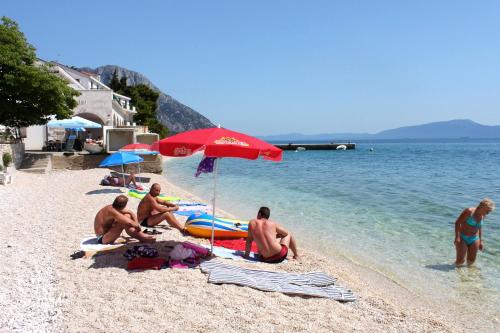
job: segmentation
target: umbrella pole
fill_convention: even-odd
[[[140,162],[136,163],[138,164],[138,168],[139,176],[137,180],[139,183],[139,185],[142,189],[142,183],[140,181],[140,172],[141,174],[140,167]]]
[[[123,187],[126,187],[125,182],[125,175],[124,170],[124,166],[122,163],[121,167],[122,165],[122,171],[123,183],[124,183]]]
[[[214,188],[213,207],[212,221],[211,236],[211,248],[210,253],[213,255],[214,234],[215,215],[216,203],[216,196],[217,176],[217,159],[218,161],[217,157],[214,161]]]

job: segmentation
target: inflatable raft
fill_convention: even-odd
[[[246,238],[248,234],[248,221],[237,220],[225,218],[215,217],[214,230],[214,238]],[[185,230],[195,237],[209,238],[211,237],[212,219],[212,215],[206,214],[192,214],[187,220],[185,224]]]
[[[149,192],[147,191],[143,191],[135,189],[132,189],[128,191],[128,195],[136,198],[141,199]],[[182,200],[180,197],[166,196],[163,194],[161,194],[157,197],[161,199],[161,200],[172,201],[178,201]]]

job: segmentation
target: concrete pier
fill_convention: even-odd
[[[275,144],[275,146],[283,150],[298,150],[296,149],[303,150],[305,147],[305,150],[337,150],[339,146],[345,146],[347,150],[355,149],[355,143],[320,143],[316,144],[312,143],[290,143],[286,144]]]

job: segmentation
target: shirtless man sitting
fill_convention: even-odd
[[[279,263],[286,259],[288,252],[288,248],[292,249],[294,259],[298,259],[299,255],[297,251],[295,239],[289,232],[274,221],[269,220],[270,214],[270,209],[267,207],[261,207],[258,212],[257,218],[250,221],[248,228],[248,235],[246,240],[245,257],[249,257],[252,242],[255,241],[261,256],[261,261],[269,263]]]
[[[138,220],[141,221],[141,226],[146,227],[153,227],[159,224],[164,220],[166,220],[168,224],[182,232],[184,228],[181,224],[175,217],[172,212],[176,211],[180,208],[178,206],[167,201],[159,199],[158,196],[162,190],[158,183],[154,183],[151,188],[148,194],[146,194],[139,204],[137,212]]]
[[[131,210],[125,208],[128,201],[127,197],[123,195],[119,195],[115,199],[112,205],[108,205],[99,210],[99,211],[95,217],[94,225],[95,233],[98,239],[98,243],[105,244],[113,243],[121,234],[123,230],[132,237],[137,239],[142,242],[149,243],[155,242],[155,238],[142,232],[136,216]]]

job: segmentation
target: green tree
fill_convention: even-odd
[[[12,156],[9,152],[5,152],[4,154],[3,152],[2,159],[3,165],[7,168],[11,164],[12,160]]]
[[[117,92],[121,90],[120,84],[117,73],[117,70],[115,69],[111,80],[109,86],[111,89]]]
[[[68,86],[65,81],[51,73],[49,66],[35,64],[36,59],[35,48],[28,43],[24,35],[19,29],[18,24],[4,15],[1,19],[0,28],[0,124],[13,128],[16,139],[20,139],[20,127],[46,124],[52,114],[58,119],[69,118],[72,114],[72,109],[78,104],[74,98],[80,94]]]
[[[146,124],[151,132],[159,134],[160,139],[167,137],[168,133],[168,129],[155,118],[149,118]]]

